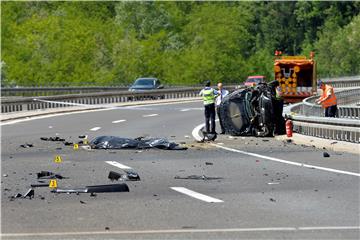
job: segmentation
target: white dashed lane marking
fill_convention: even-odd
[[[114,166],[119,168],[122,169],[132,169],[131,167],[124,165],[115,161],[104,161],[107,163]]]
[[[124,119],[120,120],[117,120],[111,122],[113,123],[119,123],[127,121]]]
[[[143,115],[143,117],[149,117],[158,116],[160,114],[151,114],[147,115]]]
[[[223,201],[219,199],[213,198],[209,196],[196,192],[183,187],[171,187],[171,189],[189,196],[206,202],[213,203],[218,203],[223,202]]]
[[[97,131],[102,128],[100,127],[93,127],[95,128],[91,128],[90,131]]]

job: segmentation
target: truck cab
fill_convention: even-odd
[[[302,101],[305,98],[312,96],[317,91],[316,84],[316,63],[314,59],[314,55],[312,51],[309,59],[304,56],[282,56],[281,52],[277,51],[275,53],[274,67],[275,79],[279,81],[279,85],[284,102],[290,103],[294,103]]]

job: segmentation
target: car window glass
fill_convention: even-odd
[[[136,80],[136,81],[134,85],[154,85],[154,80],[148,79],[140,79]]]

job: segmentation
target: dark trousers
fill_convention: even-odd
[[[283,101],[282,99],[278,99],[273,101],[274,120],[275,130],[274,128],[274,133],[277,134],[284,134],[285,132],[285,121],[282,115],[283,111]]]
[[[335,105],[325,108],[325,117],[336,117],[337,109],[337,105]]]
[[[214,104],[209,104],[204,106],[205,108],[205,129],[207,133],[215,133],[215,104],[213,103]],[[211,132],[210,129],[210,125],[211,127]]]
[[[225,133],[221,117],[220,116],[220,108],[218,107],[216,107],[216,110],[218,117],[220,125],[222,135],[224,133]]]

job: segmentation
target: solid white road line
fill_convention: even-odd
[[[210,197],[206,195],[193,191],[183,187],[172,187],[170,188],[176,191],[187,195],[192,197],[206,202],[213,203],[223,202],[222,200]]]
[[[97,131],[102,128],[100,127],[93,127],[95,128],[91,128],[90,131]]]
[[[179,111],[183,112],[190,111],[192,109],[182,109]]]
[[[107,163],[114,166],[119,168],[122,169],[132,169],[131,167],[124,165],[115,161],[104,161]]]
[[[90,108],[98,107],[95,105],[84,104],[76,103],[66,102],[56,101],[52,101],[37,99],[35,98],[32,100],[36,101],[48,103],[53,103],[67,105],[74,106],[92,107]]]
[[[199,135],[200,130],[206,125],[204,123],[199,125],[193,129],[192,134],[196,141],[200,142],[200,140],[201,142],[203,138]]]
[[[149,117],[158,116],[160,114],[151,114],[147,115],[143,115],[143,117]]]
[[[180,229],[146,230],[140,230],[108,231],[95,231],[73,232],[54,232],[32,233],[2,233],[0,236],[3,237],[18,237],[51,236],[72,236],[95,235],[113,235],[124,234],[128,235],[135,234],[173,234],[196,233],[220,233],[253,232],[262,232],[293,231],[291,232],[300,231],[310,231],[339,230],[359,230],[360,226],[323,226],[318,227],[277,227],[255,228],[235,228],[213,229]]]
[[[119,123],[127,121],[124,119],[120,120],[117,120],[111,122],[113,123]]]
[[[272,161],[283,163],[291,165],[303,167],[312,169],[316,169],[330,172],[339,173],[343,174],[356,176],[360,177],[360,174],[358,173],[340,170],[329,168],[312,165],[295,162],[279,159],[280,158],[270,157],[266,156],[249,152],[247,152],[231,148],[222,146],[217,144],[212,144],[212,145],[222,149],[230,151],[247,155]]]

